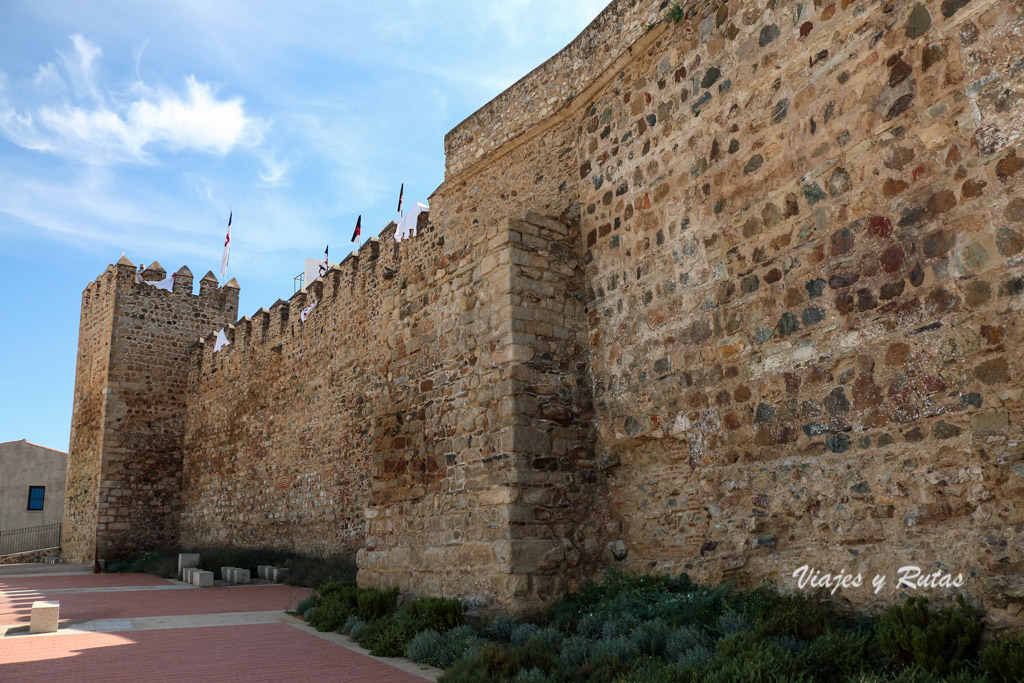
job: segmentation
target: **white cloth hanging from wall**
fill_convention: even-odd
[[[225,329],[221,328],[217,335],[214,348],[214,352],[218,352],[225,346],[229,345],[230,343],[227,338],[225,333]]]
[[[171,276],[160,281],[144,281],[144,283],[169,292],[173,292],[173,286],[175,274],[172,274]]]
[[[313,303],[305,308],[301,311],[300,318],[301,322],[305,322],[305,321],[317,305],[318,301],[314,301]]]
[[[423,212],[429,212],[429,206],[419,202],[415,202],[412,208],[405,213],[399,222],[395,235],[395,240],[399,242],[416,235],[418,216]]]

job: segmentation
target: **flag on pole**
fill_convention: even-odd
[[[319,275],[322,276],[326,274],[329,268],[328,259],[328,254],[329,244],[325,248],[323,263],[319,266]]]
[[[229,218],[226,237],[224,247],[220,272],[220,276],[222,280],[226,278],[227,268],[228,268],[230,248],[231,230],[233,211],[229,211]]]
[[[354,230],[352,241],[360,240],[361,232],[361,214],[357,219],[357,223]]]
[[[404,190],[404,183],[402,183],[400,189],[400,193],[398,203],[398,213],[401,218],[402,212],[403,200]]]

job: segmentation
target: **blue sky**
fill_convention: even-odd
[[[405,201],[424,201],[443,179],[443,135],[456,124],[564,46],[598,14],[607,0],[505,0],[499,3],[445,0],[395,0],[390,3],[221,0],[102,0],[3,0],[0,4],[0,289],[7,295],[0,344],[0,441],[22,439],[65,450],[69,439],[81,291],[123,251],[134,263],[159,261],[169,272],[186,263],[198,280],[208,270],[218,271],[229,205],[234,211],[230,271],[241,284],[241,315],[292,294],[292,278],[330,242],[332,262],[347,254],[356,215],[363,214],[364,235],[374,235],[394,216],[399,185],[405,182]]]

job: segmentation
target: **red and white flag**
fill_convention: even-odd
[[[227,269],[228,267],[230,250],[231,230],[233,211],[229,211],[229,218],[226,237],[224,247],[220,272],[220,276],[222,280],[226,278]]]

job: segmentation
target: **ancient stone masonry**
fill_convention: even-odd
[[[64,559],[72,561],[92,561],[98,551],[101,557],[130,554],[139,550],[177,544],[181,496],[181,471],[188,362],[191,347],[198,333],[227,323],[237,316],[238,286],[233,280],[219,290],[215,276],[209,272],[200,283],[200,295],[192,294],[193,276],[186,266],[177,271],[172,293],[136,282],[136,267],[124,257],[84,290],[64,521]],[[155,262],[143,273],[146,281],[162,280],[167,273]]]
[[[455,128],[445,139],[446,172],[418,238],[397,245],[384,233],[301,293],[228,328],[232,345],[214,354],[213,336],[231,305],[189,329],[191,359],[176,366],[173,387],[187,387],[154,465],[164,483],[183,461],[180,496],[151,507],[179,514],[181,543],[284,546],[310,552],[358,552],[360,584],[469,598],[487,610],[526,611],[613,563],[640,572],[688,572],[697,580],[794,585],[791,572],[806,563],[824,571],[893,575],[903,564],[964,574],[967,590],[997,626],[1024,627],[1024,464],[1020,311],[1024,304],[1024,7],[1012,0],[901,2],[658,2],[614,1],[571,45]],[[100,452],[141,461],[123,423],[107,394],[130,346],[117,344],[117,265],[87,289],[83,309],[68,515],[76,545],[86,544],[111,515],[88,500],[115,494],[97,481]],[[899,596],[892,578],[886,591],[844,591],[844,597],[861,605],[889,604]],[[146,501],[118,484],[124,512]],[[154,536],[172,528],[152,517]],[[304,323],[298,311],[319,303]]]

